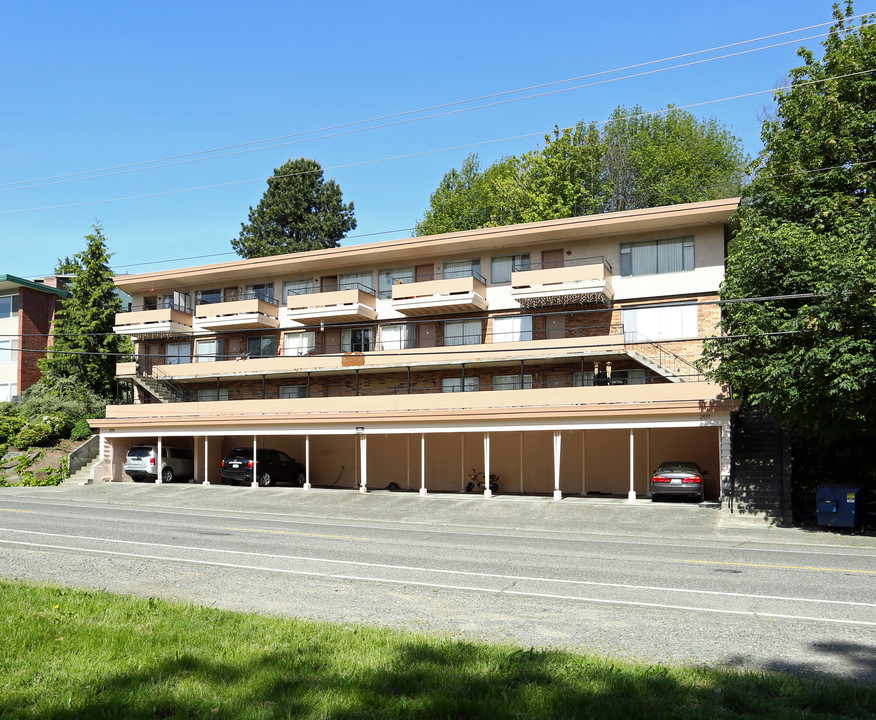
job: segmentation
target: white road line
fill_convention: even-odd
[[[729,549],[736,552],[753,552],[814,555],[826,555],[847,557],[854,552],[856,558],[876,558],[876,553],[870,552],[873,548],[855,545],[841,546],[832,551],[805,550],[800,547],[822,548],[819,544],[802,542],[782,543],[771,541],[770,545],[782,545],[778,548],[752,547],[753,544],[766,544],[762,541],[734,538],[715,538],[704,544],[691,543],[689,538],[673,536],[672,540],[686,543],[684,547],[690,549],[703,548],[711,550]],[[478,527],[479,532],[446,530],[440,527],[424,527],[424,522],[393,521],[402,527],[394,527],[386,520],[375,519],[372,524],[343,524],[344,529],[384,530],[389,532],[431,534],[496,539],[521,539],[520,535],[503,534],[486,532],[484,528]],[[255,517],[269,522],[299,525],[336,526],[349,519],[337,516],[315,517],[309,515],[307,521],[276,513],[230,511],[206,508],[201,511],[208,514],[209,519]],[[579,531],[559,531],[563,536],[544,538],[541,534],[554,531],[530,528],[522,531],[529,534],[522,537],[528,540],[547,540],[562,543],[571,541],[583,543],[598,542],[609,544],[653,547],[656,536],[647,541],[633,540],[626,536],[607,538],[602,534]],[[103,510],[114,509],[131,513],[146,513],[176,517],[195,517],[203,520],[206,516],[185,508],[166,510],[146,507],[125,505],[96,505],[83,501],[74,500],[77,509]],[[2,501],[55,507],[70,508],[70,504],[36,498],[24,500],[5,496]]]
[[[269,554],[246,551],[132,541],[68,535],[35,531],[17,531],[18,533],[60,538],[68,540],[81,540],[197,552],[203,552],[283,560],[299,561],[372,568],[383,570],[394,570],[506,580],[515,582],[524,581],[633,590],[672,592],[711,596],[798,602],[871,608],[876,608],[875,603],[739,593],[705,590],[602,582],[474,572],[470,571],[375,563],[304,556]],[[42,547],[42,544],[0,539],[0,543]],[[99,552],[112,552],[67,546],[58,546],[66,549]],[[321,576],[335,576],[329,573],[310,572],[305,574]],[[2,532],[8,529],[0,528]]]
[[[332,574],[225,563],[210,561],[116,552],[116,551],[77,548],[67,546],[7,541],[0,541],[8,544],[23,545],[53,549],[69,550],[145,560],[171,561],[190,564],[292,575],[311,576],[332,579],[357,581],[460,591],[485,593],[495,595],[509,595],[530,597],[553,600],[563,600],[586,603],[678,610],[752,617],[810,621],[848,625],[876,627],[876,622],[845,620],[828,617],[796,616],[791,615],[738,610],[715,609],[699,607],[594,598],[465,586],[460,586],[383,578],[373,578],[350,575]]]

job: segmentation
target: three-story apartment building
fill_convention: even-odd
[[[737,407],[725,389],[705,379],[695,365],[704,338],[716,334],[728,222],[738,203],[737,198],[399,240],[119,277],[115,283],[134,298],[129,310],[118,315],[115,330],[135,340],[137,357],[118,365],[117,376],[134,385],[134,403],[108,407],[107,419],[92,421],[103,437],[99,477],[122,481],[125,450],[135,443],[171,444],[195,451],[196,481],[219,483],[221,459],[233,448],[278,449],[306,464],[306,486],[395,487],[425,493],[461,491],[474,469],[499,476],[500,492],[647,497],[651,473],[663,460],[693,460],[709,471],[706,497],[719,498],[729,473],[731,412]]]

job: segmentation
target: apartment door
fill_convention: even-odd
[[[147,346],[147,356],[145,366],[144,368],[146,373],[151,375],[153,366],[163,364],[163,353],[160,345],[156,344],[151,344]]]
[[[437,327],[436,323],[430,323],[419,323],[417,326],[417,347],[419,348],[436,347],[436,342]]]
[[[567,374],[562,372],[545,372],[543,376],[544,388],[552,388],[565,387],[569,385]]]
[[[323,333],[324,353],[339,353],[341,349],[341,331],[338,329],[328,329]]]
[[[239,293],[237,287],[228,287],[223,289],[222,293],[224,302],[228,302],[237,301]]]
[[[415,282],[423,282],[432,280],[434,277],[434,264],[428,264],[424,265],[419,265],[415,266]]]
[[[321,292],[333,292],[338,290],[338,278],[337,274],[332,276],[322,276],[320,279],[320,288]]]
[[[542,251],[542,265],[544,269],[551,268],[558,268],[563,267],[563,250]]]
[[[545,319],[545,335],[546,339],[561,339],[566,337],[565,328],[565,315],[548,315]]]

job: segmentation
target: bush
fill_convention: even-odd
[[[25,391],[19,413],[31,423],[44,421],[46,416],[58,419],[51,422],[59,436],[65,436],[78,420],[85,418],[104,417],[106,401],[88,390],[84,384],[71,377],[44,377]]]
[[[0,418],[0,443],[10,443],[24,426],[25,422],[24,418],[17,415],[2,415]]]
[[[77,421],[70,432],[70,439],[76,441],[86,440],[93,434],[87,420],[83,418]]]
[[[32,447],[37,447],[50,444],[57,435],[52,425],[47,422],[40,423],[27,423],[18,433],[14,439],[15,446],[21,449]]]

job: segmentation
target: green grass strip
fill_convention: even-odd
[[[201,718],[205,719],[352,718],[600,718],[649,718],[876,718],[876,689],[832,680],[806,680],[784,674],[640,664],[568,652],[466,642],[376,628],[341,625],[227,611],[100,592],[0,581],[0,720],[16,718]]]

